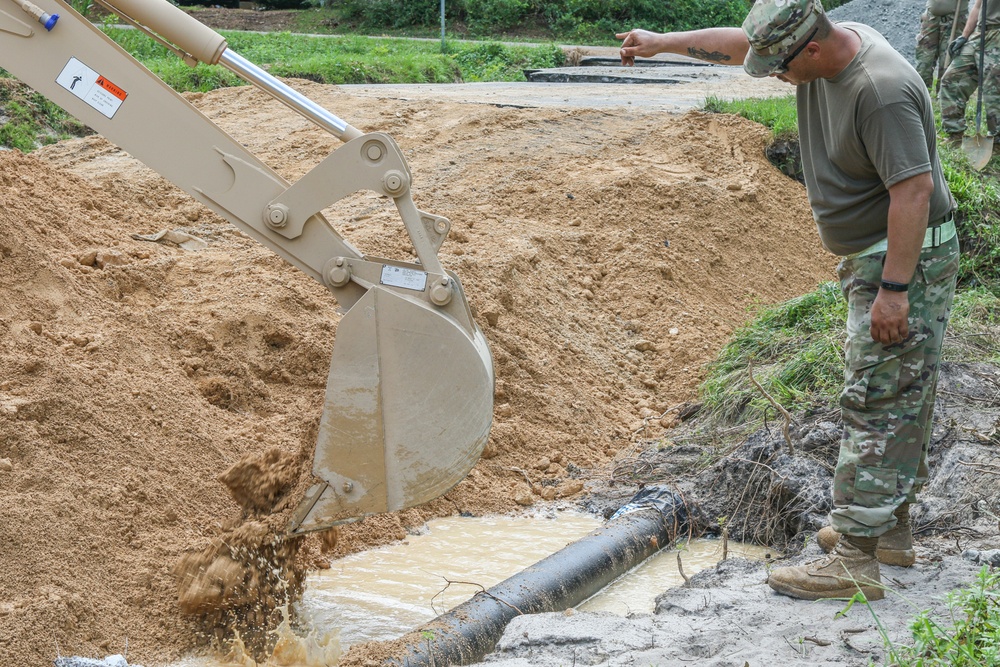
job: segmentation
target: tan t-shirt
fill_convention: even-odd
[[[988,1],[986,7],[986,21],[987,31],[995,30],[1000,28],[1000,1],[996,0]],[[970,40],[978,39],[979,29],[982,23],[982,16],[981,14],[973,35],[970,36]]]
[[[858,23],[841,23],[861,36],[861,49],[848,66],[835,77],[797,86],[798,126],[807,194],[823,245],[834,254],[848,255],[862,250],[887,236],[889,197],[888,188],[915,175],[931,172],[935,188],[930,201],[930,222],[942,219],[954,206],[936,151],[935,121],[928,90],[912,66],[873,28]]]

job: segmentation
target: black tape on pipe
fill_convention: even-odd
[[[409,667],[463,665],[479,661],[494,649],[509,622],[517,615],[565,610],[582,602],[659,550],[673,543],[677,534],[687,528],[687,515],[683,500],[676,494],[662,487],[646,487],[597,530],[484,592],[477,593],[473,598],[408,634],[404,639],[413,638],[398,655],[387,659],[383,664]]]

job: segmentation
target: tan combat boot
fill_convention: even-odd
[[[904,503],[893,512],[897,519],[896,525],[887,532],[878,538],[878,547],[876,553],[878,561],[883,564],[904,567],[911,567],[915,561],[915,555],[911,528],[909,520],[909,503]],[[830,553],[835,547],[841,535],[828,525],[817,532],[817,542],[824,551]]]
[[[839,541],[831,554],[801,566],[777,568],[768,576],[768,585],[778,593],[805,600],[815,600],[831,598],[850,598],[860,589],[869,601],[884,599],[884,591],[881,586],[879,564],[874,554],[878,538],[847,537]]]

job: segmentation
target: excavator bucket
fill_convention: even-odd
[[[476,463],[486,443],[492,418],[493,375],[491,355],[479,328],[470,333],[441,312],[417,300],[376,285],[345,314],[338,327],[314,463],[314,474],[324,482],[311,488],[289,527],[294,532],[317,530],[367,515],[413,507],[442,495],[463,479]]]

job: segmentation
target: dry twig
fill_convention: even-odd
[[[787,481],[787,477],[784,476],[777,472],[775,469],[768,465],[754,460],[737,457],[733,457],[733,460],[740,461],[751,464],[760,466],[766,468],[771,471],[774,475],[783,481]]]
[[[768,400],[784,418],[783,433],[786,443],[789,455],[794,455],[794,448],[790,436],[790,425],[793,420],[789,412],[774,399],[757,381],[753,375],[752,359],[748,361],[748,372],[750,381]]]
[[[978,463],[961,460],[957,460],[959,464],[964,466],[971,467],[983,473],[995,475],[1000,475],[1000,466],[989,464]]]
[[[659,415],[653,415],[643,418],[642,422],[642,426],[632,432],[632,437],[644,431],[649,421],[653,420],[658,421],[664,418],[669,413],[685,406],[687,403],[681,403],[667,409]]]
[[[521,473],[524,477],[529,487],[533,487],[533,483],[526,471],[520,468],[516,467],[511,467],[510,470],[512,471]]]
[[[652,464],[638,457],[631,457],[616,464],[612,472],[611,479],[616,482],[622,481],[629,476],[633,477],[638,476],[642,472],[648,474],[652,472],[653,468]],[[630,466],[632,470],[627,470]]]
[[[463,581],[451,580],[445,577],[441,577],[446,582],[446,586],[433,596],[430,602],[433,610],[434,601],[438,596],[442,594],[453,584],[467,585],[474,586],[480,589],[480,592],[515,611],[520,615],[525,615],[520,609],[491,593],[479,583]]]

